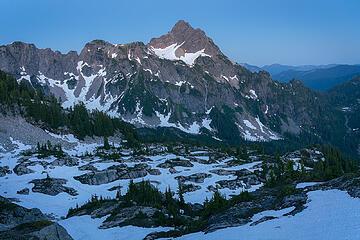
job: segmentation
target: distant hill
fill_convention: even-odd
[[[262,70],[261,67],[255,66],[256,65],[252,65],[245,63],[240,63],[240,65],[246,68],[252,72],[257,72]]]
[[[358,110],[360,110],[360,76],[357,76],[351,80],[335,86],[326,91],[326,93],[330,95],[332,104],[343,108],[344,107],[347,112],[354,111],[355,109],[357,113],[360,113]],[[360,121],[357,123],[360,124]]]
[[[330,88],[336,85],[350,80],[354,78],[355,76],[360,75],[360,65],[339,65],[334,67],[322,69],[316,69],[305,71],[288,70],[272,76],[274,80],[277,80],[283,82],[289,82],[290,80],[295,78],[301,80],[306,86],[310,87],[315,90],[325,90]]]
[[[261,66],[261,70],[265,70],[265,71],[269,72],[272,77],[283,72],[291,70],[296,71],[308,71],[316,69],[325,69],[337,66],[338,64],[318,65],[304,65],[296,66],[286,65],[276,64],[272,64],[270,65],[266,65],[262,67]]]
[[[240,63],[240,65],[246,68],[252,72],[257,72],[263,70],[269,72],[272,77],[283,72],[291,70],[296,71],[308,71],[316,69],[325,69],[334,67],[339,65],[341,64],[337,64],[317,65],[303,65],[295,66],[287,65],[275,64],[267,65],[260,67],[253,65],[252,65],[245,63]]]
[[[347,127],[349,133],[353,132],[359,134],[360,124],[360,75],[350,80],[352,81],[347,81],[341,84],[331,88],[325,92],[330,96],[330,101],[332,105],[340,109],[344,112],[345,116],[345,124]],[[359,146],[359,155],[360,153],[360,144]]]

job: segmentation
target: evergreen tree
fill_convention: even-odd
[[[185,149],[185,153],[188,154],[189,154],[189,148],[186,144]]]
[[[261,177],[264,179],[266,179],[267,174],[269,170],[269,169],[268,165],[264,162],[263,161],[262,168]]]
[[[170,216],[176,217],[177,213],[176,203],[173,197],[173,194],[170,188],[171,187],[168,187],[165,192],[165,204],[168,212]]]
[[[121,190],[120,185],[117,190],[116,197],[116,199],[120,199],[121,197]]]
[[[212,215],[217,213],[227,208],[229,203],[223,195],[216,189],[212,198],[206,203],[204,203],[204,209],[202,213],[202,217],[207,218]]]
[[[104,136],[104,147],[103,145],[104,149],[109,150],[110,148],[110,147],[107,136]]]
[[[167,150],[170,154],[171,153],[173,152],[173,148],[172,144],[169,144],[167,148]]]
[[[183,209],[185,205],[184,195],[183,197],[184,192],[182,184],[179,180],[178,183],[178,189],[177,193],[179,197],[179,202],[180,208],[182,208]]]
[[[305,168],[303,159],[302,158],[300,163],[301,169],[301,175],[304,177],[306,174],[306,168]]]
[[[236,155],[239,159],[241,157],[242,151],[240,147],[241,146],[236,146]]]
[[[247,160],[249,160],[249,158],[246,146],[243,146],[242,151],[242,159]]]

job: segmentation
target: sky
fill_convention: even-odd
[[[151,38],[160,36],[168,32],[177,21],[182,19],[188,22],[195,28],[200,28],[217,44],[224,54],[234,61],[241,63],[247,63],[259,66],[276,63],[289,65],[326,64],[334,63],[355,64],[360,64],[360,0],[222,0],[183,0],[179,1],[167,0],[138,1],[112,0],[0,0],[0,45],[9,44],[16,40],[34,44],[40,48],[50,48],[65,53],[71,50],[80,52],[86,42],[96,39],[101,39],[113,43],[127,43],[137,41],[148,43]]]

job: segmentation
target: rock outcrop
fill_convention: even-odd
[[[0,177],[2,177],[6,175],[7,174],[11,174],[12,172],[9,168],[8,166],[3,166],[5,167],[0,167]]]
[[[46,177],[48,178],[40,179],[35,179],[29,182],[34,184],[34,186],[32,189],[33,192],[37,192],[49,195],[54,196],[62,192],[66,192],[70,195],[74,196],[78,195],[77,191],[74,189],[63,185],[66,184],[67,180],[65,179],[54,178]]]
[[[13,203],[7,199],[0,196],[0,239],[8,240],[19,239],[29,239],[52,240],[72,240],[72,238],[63,227],[56,223],[50,221],[51,219],[47,216],[42,213],[39,209],[27,209],[18,205]]]
[[[196,183],[203,183],[206,178],[209,178],[213,176],[211,174],[201,173],[197,173],[187,176],[179,176],[174,178],[183,183],[187,181],[193,182]]]
[[[100,171],[95,171],[78,176],[73,178],[77,180],[84,184],[95,185],[99,185],[104,184],[115,181],[121,179],[133,179],[145,177],[149,172],[158,172],[151,170],[151,167],[146,164],[137,164],[133,167],[128,167],[124,164],[120,165],[112,166],[104,170]]]

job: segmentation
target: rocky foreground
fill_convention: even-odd
[[[0,239],[7,240],[19,239],[62,240],[71,240],[73,239],[62,226],[55,222],[51,221],[53,219],[46,215],[45,215],[37,208],[29,209],[25,208],[13,203],[8,199],[0,197]]]
[[[253,229],[268,225],[287,218],[296,219],[312,209],[313,195],[319,192],[344,191],[353,198],[360,198],[360,181],[357,165],[334,150],[318,146],[311,147],[281,155],[264,153],[262,149],[254,145],[235,148],[199,146],[175,143],[167,144],[160,143],[142,144],[137,148],[129,148],[121,138],[111,138],[109,147],[105,148],[99,139],[81,141],[70,135],[59,135],[43,131],[49,138],[58,140],[53,143],[49,141],[37,144],[24,144],[22,138],[14,139],[9,137],[0,153],[0,186],[2,198],[1,238],[8,239],[22,235],[30,239],[48,237],[54,235],[53,239],[71,239],[66,230],[76,239],[89,239],[108,234],[110,238],[131,229],[128,239],[150,239],[180,237],[186,239],[209,238],[224,230],[248,228]],[[65,141],[64,149],[57,144]],[[193,234],[207,233],[203,236],[193,236]]]

